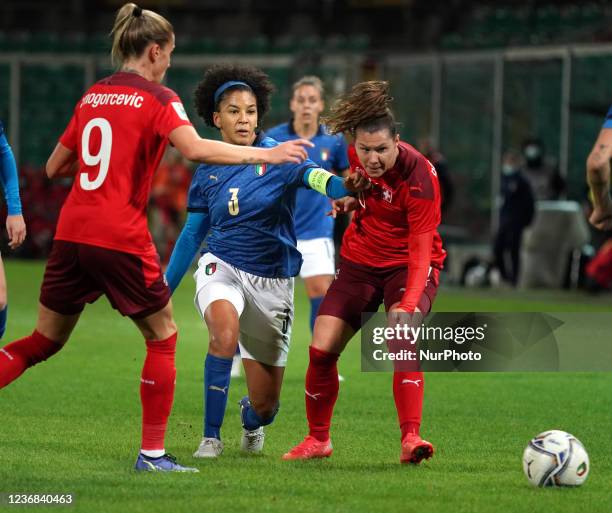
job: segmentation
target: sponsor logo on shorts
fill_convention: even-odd
[[[205,274],[207,275],[211,275],[215,273],[217,267],[217,263],[216,262],[212,262],[212,263],[207,264],[205,268]]]
[[[322,161],[326,161],[329,159],[330,151],[328,148],[325,148],[321,150],[321,159]]]

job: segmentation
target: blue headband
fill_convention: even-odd
[[[214,101],[215,105],[216,105],[221,95],[228,89],[232,87],[238,86],[242,86],[247,87],[251,91],[251,87],[247,83],[240,81],[228,81],[223,84],[215,91],[214,96]]]

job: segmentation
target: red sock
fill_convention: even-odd
[[[310,358],[309,366],[307,371],[305,389],[306,409],[310,435],[320,441],[327,441],[329,437],[330,424],[334,406],[338,396],[339,385],[337,367],[338,354],[322,351],[311,346],[309,350]]]
[[[20,376],[26,369],[35,365],[47,359],[59,351],[64,345],[47,338],[35,330],[32,334],[19,340],[15,341],[0,349],[0,389],[6,386]]]
[[[175,359],[175,353],[177,333],[164,340],[152,341],[146,340],[147,354],[142,372],[140,391],[143,414],[142,437],[141,450],[159,450],[164,449],[164,441],[168,418],[170,414],[173,402],[176,376]]]
[[[393,378],[393,388],[394,398],[398,415],[402,438],[408,433],[419,434],[419,430],[421,422],[424,386],[424,377],[423,372],[401,372],[395,371]]]

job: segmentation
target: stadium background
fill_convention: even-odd
[[[142,355],[135,331],[102,301],[88,309],[66,351],[3,392],[1,403],[3,459],[0,491],[76,491],[84,511],[161,511],[171,500],[175,511],[191,511],[197,503],[228,510],[311,511],[525,511],[609,510],[612,448],[609,431],[610,377],[605,374],[434,375],[428,378],[425,408],[426,433],[440,448],[439,455],[420,472],[397,469],[395,426],[387,375],[360,376],[358,343],[350,345],[340,369],[347,378],[338,406],[337,452],[330,466],[286,467],[276,457],[291,445],[304,428],[302,393],[308,332],[306,299],[298,284],[292,358],[283,392],[283,415],[271,430],[268,458],[245,462],[231,446],[239,437],[237,414],[230,406],[227,421],[228,451],[213,473],[204,468],[205,486],[194,480],[143,481],[128,474],[138,427],[137,377]],[[287,120],[291,82],[309,72],[326,80],[328,102],[359,80],[379,78],[390,80],[403,139],[412,142],[429,135],[445,155],[457,192],[447,219],[447,238],[488,248],[496,222],[495,200],[499,186],[501,155],[507,148],[519,148],[525,137],[538,136],[545,142],[547,157],[567,180],[567,198],[585,205],[585,162],[612,98],[612,5],[603,1],[535,1],[314,0],[255,2],[251,0],[171,0],[140,3],[165,15],[174,25],[178,40],[166,83],[180,94],[199,132],[215,138],[217,134],[203,127],[192,106],[192,91],[206,66],[216,62],[246,62],[265,68],[278,88],[266,126]],[[44,164],[86,86],[110,72],[108,31],[120,1],[83,1],[3,0],[0,4],[0,113],[18,161],[29,242],[19,252],[4,251],[11,307],[6,341],[31,330],[43,264],[18,260],[46,255],[58,210],[71,182],[50,182],[44,178]],[[570,430],[587,444],[595,468],[588,484],[575,494],[533,494],[520,472],[520,453],[529,436],[553,427]],[[180,381],[170,434],[177,456],[188,460],[199,432],[200,414],[194,407],[201,394],[202,327],[191,307],[191,284],[187,278],[175,297],[176,320],[181,328]],[[476,290],[444,287],[435,306],[441,311],[610,311],[610,297],[589,298],[581,291]],[[230,405],[240,397],[243,385],[232,386]],[[314,498],[308,483],[314,477],[320,485]],[[48,410],[52,403],[63,413]]]
[[[205,129],[193,110],[192,92],[205,67],[215,62],[245,62],[264,67],[277,87],[266,127],[287,120],[291,83],[305,73],[316,73],[326,81],[328,102],[359,80],[381,78],[391,82],[403,139],[415,143],[419,137],[430,136],[446,157],[458,193],[446,218],[452,225],[466,229],[466,237],[486,241],[495,225],[494,197],[499,188],[500,161],[505,148],[519,148],[525,137],[541,137],[549,160],[567,181],[567,198],[582,201],[585,195],[584,162],[609,104],[608,85],[612,76],[612,5],[606,2],[479,2],[460,0],[441,3],[418,0],[255,2],[244,0],[211,1],[173,0],[146,3],[171,19],[177,31],[177,45],[166,83],[180,94],[197,128],[206,136],[217,137],[215,132]],[[3,1],[0,7],[0,113],[21,168],[26,198],[30,179],[33,187],[50,187],[37,181],[36,174],[48,156],[82,92],[91,82],[110,73],[108,30],[120,1],[57,1],[51,9],[45,1]],[[22,256],[37,251],[26,244]],[[35,236],[36,222],[29,230]]]

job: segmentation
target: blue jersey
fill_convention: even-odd
[[[8,215],[18,215],[22,214],[21,203],[19,193],[19,183],[17,169],[15,159],[10,146],[5,136],[2,122],[0,120],[0,183],[4,189],[4,193],[7,205],[7,209]]]
[[[319,167],[313,162],[308,160],[299,164],[215,165],[202,164],[197,168],[190,186],[188,198],[188,212],[204,213],[209,217],[210,232],[207,238],[208,251],[230,264],[242,270],[255,275],[272,278],[284,278],[298,275],[302,262],[302,257],[296,246],[294,215],[297,190],[304,187],[303,178],[307,170]],[[259,134],[253,145],[261,147],[274,147],[278,142]]]
[[[333,238],[333,218],[325,214],[330,208],[329,199],[312,190],[304,189],[298,190],[295,214],[295,229],[298,240],[307,240],[324,237]],[[325,170],[339,173],[349,167],[346,142],[341,134],[335,135],[330,135],[324,126],[320,125],[317,133],[311,140],[315,147],[306,147],[309,159]],[[299,138],[294,129],[292,121],[277,126],[266,131],[266,135],[280,142]]]
[[[611,106],[608,111],[606,116],[602,128],[608,128],[606,129],[612,128],[612,106]]]

